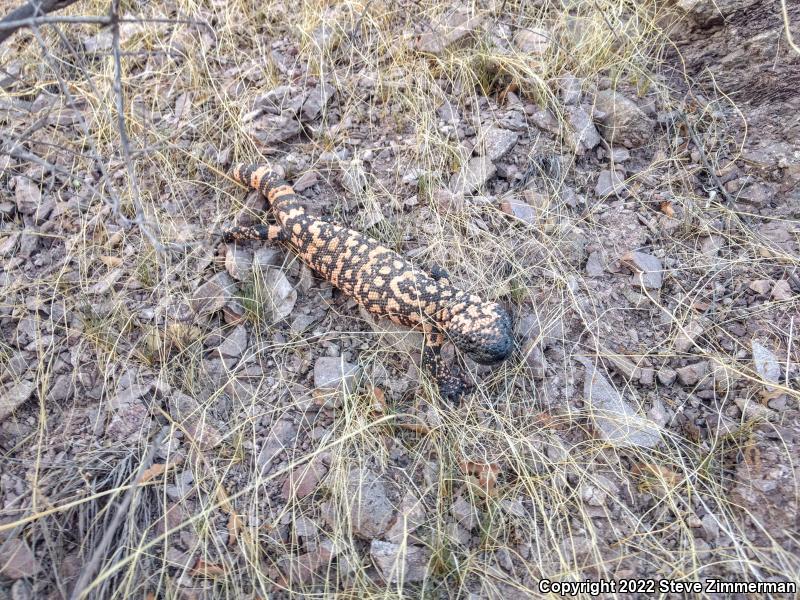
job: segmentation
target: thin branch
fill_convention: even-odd
[[[20,21],[24,22],[32,20],[35,17],[40,17],[47,14],[67,7],[76,2],[78,0],[31,0],[31,1],[17,8],[3,18],[0,24],[7,24]],[[26,25],[19,25],[12,28],[4,28],[0,29],[0,45],[19,28]]]

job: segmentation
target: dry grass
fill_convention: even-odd
[[[798,579],[797,546],[747,520],[731,493],[736,464],[744,459],[760,466],[755,431],[764,424],[744,418],[730,430],[712,425],[701,438],[680,417],[689,395],[618,384],[645,414],[659,401],[671,414],[660,448],[616,447],[595,435],[573,357],[604,355],[607,348],[655,369],[676,355],[672,342],[702,312],[714,321],[691,352],[724,366],[742,380],[735,392],[757,398],[767,385],[752,366],[749,347],[727,330],[729,321],[756,323],[782,353],[785,391],[795,405],[797,301],[737,304],[750,279],[773,279],[798,267],[798,258],[769,248],[739,204],[730,205],[716,189],[702,197],[695,192],[706,168],[688,156],[686,128],[665,125],[649,146],[650,165],[627,180],[631,195],[624,203],[568,207],[565,190],[581,183],[593,189],[595,176],[570,150],[531,127],[531,177],[549,202],[534,226],[512,221],[492,201],[440,212],[434,193],[468,160],[470,152],[440,121],[436,111],[444,101],[501,111],[497,98],[510,90],[551,110],[566,129],[565,110],[551,83],[569,71],[593,88],[602,79],[652,99],[667,109],[685,111],[709,168],[721,173],[739,154],[745,129],[734,105],[720,91],[690,112],[684,80],[663,65],[669,47],[664,31],[673,18],[658,3],[599,0],[562,9],[560,3],[490,2],[470,6],[496,36],[529,26],[552,32],[552,48],[535,61],[514,48],[502,52],[489,33],[436,58],[415,51],[415,34],[450,8],[443,2],[304,2],[296,11],[283,2],[122,3],[123,15],[143,20],[123,31],[121,89],[131,157],[123,153],[116,105],[114,56],[109,48],[94,56],[75,49],[98,29],[80,24],[20,34],[0,50],[0,61],[22,77],[0,100],[54,98],[50,115],[70,114],[66,96],[83,105],[74,127],[43,128],[9,113],[3,141],[57,167],[44,193],[78,200],[57,226],[40,232],[51,263],[22,260],[4,282],[3,316],[33,319],[36,388],[41,401],[20,418],[28,433],[0,454],[8,470],[27,479],[26,493],[2,508],[0,530],[24,535],[45,559],[38,590],[68,598],[74,577],[96,558],[97,568],[86,581],[85,597],[263,598],[304,591],[320,597],[530,597],[540,578],[576,580],[633,576],[678,579],[724,574],[726,579]],[[208,374],[207,346],[229,330],[224,321],[197,321],[188,307],[201,272],[216,261],[209,234],[252,210],[219,161],[304,160],[293,175],[322,166],[322,154],[345,147],[358,157],[346,119],[376,152],[395,143],[396,180],[368,174],[365,192],[356,200],[338,188],[339,169],[325,170],[324,197],[336,218],[348,219],[357,203],[390,216],[370,232],[403,252],[415,247],[420,264],[442,264],[465,288],[509,304],[557,330],[547,380],[535,380],[521,355],[483,377],[476,393],[458,410],[439,402],[429,383],[382,408],[367,391],[407,367],[409,351],[389,346],[350,307],[332,302],[325,324],[292,335],[272,314],[258,280],[240,287],[251,339],[239,366]],[[382,584],[369,559],[369,543],[354,536],[348,475],[355,468],[385,473],[398,499],[412,493],[426,516],[410,543],[425,545],[430,556],[425,582]],[[586,277],[580,245],[607,242],[624,252],[615,209],[655,226],[665,198],[676,212],[677,227],[652,233],[653,245],[670,261],[671,293],[644,295],[645,309],[611,300]],[[316,76],[338,90],[329,113],[271,156],[252,140],[244,120],[258,96],[280,84],[304,87]],[[333,344],[359,360],[367,377],[360,392],[344,397],[319,438],[301,374]],[[146,428],[118,439],[104,437],[120,376],[157,382],[143,398]],[[279,493],[284,479],[300,465],[323,457],[329,469],[323,485],[312,497],[286,502]],[[329,539],[338,557],[306,582],[285,561]],[[97,397],[46,400],[67,356],[76,362],[71,381],[103,392]],[[271,468],[256,459],[273,425],[283,418],[297,425]],[[474,509],[475,528],[466,539],[452,522],[452,506],[459,495]],[[498,467],[498,479],[488,492],[463,464]],[[698,544],[698,512],[721,531],[717,545]],[[722,391],[705,403],[706,415],[728,415],[734,398]],[[411,195],[401,178],[413,169],[419,173],[416,210],[404,211],[402,201]],[[199,400],[193,412],[177,416],[171,403],[179,392]],[[97,550],[126,497],[130,501],[108,549]],[[298,53],[285,65],[272,54],[273,40],[286,40]],[[697,241],[712,234],[722,240],[723,250],[712,258],[702,252]],[[157,432],[165,439],[151,460],[165,472],[140,470]],[[70,14],[105,14],[106,3],[94,1],[71,7]],[[305,516],[320,526],[325,529],[299,539],[294,526]],[[13,342],[0,339],[0,365],[12,366]],[[561,157],[556,169],[536,163],[541,148]],[[282,267],[296,282],[300,272],[294,258],[281,254]],[[774,456],[793,466],[788,443],[775,445]],[[40,304],[63,305],[63,311],[31,312]],[[654,334],[630,345],[629,330]],[[219,431],[219,444],[202,439],[212,428]],[[778,416],[775,438],[790,426]],[[375,81],[369,89],[354,84],[360,77]],[[323,302],[310,292],[303,307]],[[142,223],[124,228],[120,216]]]

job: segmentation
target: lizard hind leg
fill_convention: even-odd
[[[450,284],[450,276],[447,270],[437,264],[433,264],[430,269],[430,274],[433,279],[438,282],[445,284]]]

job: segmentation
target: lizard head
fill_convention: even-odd
[[[506,310],[497,303],[482,302],[477,296],[470,295],[460,303],[448,322],[447,332],[456,346],[476,362],[486,365],[498,364],[508,358],[514,347],[511,319]]]

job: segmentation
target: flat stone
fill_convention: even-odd
[[[755,370],[767,383],[780,383],[781,377],[781,368],[780,363],[771,350],[756,340],[752,340],[751,343],[752,354]]]
[[[373,540],[370,547],[370,556],[383,577],[389,583],[395,583],[399,582],[411,583],[425,580],[428,574],[428,565],[430,558],[430,553],[426,548],[414,545],[398,544],[377,540]]]
[[[631,100],[619,93],[611,90],[603,90],[598,93],[595,99],[596,117],[600,134],[612,145],[620,144],[629,148],[638,147],[646,144],[651,140],[654,129],[654,122]]]
[[[218,348],[221,355],[225,357],[239,359],[247,347],[248,336],[246,328],[241,324],[232,330]]]
[[[0,395],[0,423],[7,418],[20,406],[30,398],[36,386],[33,381],[24,380],[17,383],[4,390]]]
[[[580,107],[568,106],[566,109],[567,122],[569,126],[567,130],[567,142],[575,154],[582,155],[588,150],[595,148],[602,140],[589,114]]]
[[[416,48],[419,52],[440,56],[446,51],[467,44],[475,35],[483,21],[483,15],[470,16],[464,12],[454,11],[432,26],[430,31],[425,32],[417,39]]]
[[[666,366],[661,368],[657,372],[657,377],[660,383],[665,386],[670,386],[676,381],[677,377],[676,371]]]
[[[496,173],[496,168],[492,161],[486,156],[482,156],[473,158],[463,165],[460,171],[451,178],[449,189],[456,194],[469,194],[483,187]]]
[[[252,138],[261,146],[271,148],[276,144],[290,139],[300,134],[302,127],[298,119],[288,111],[280,115],[273,115],[269,114],[254,118],[253,120],[246,124],[247,131]]]
[[[407,491],[400,505],[397,516],[394,523],[385,535],[386,539],[391,542],[401,543],[419,527],[425,522],[427,515],[424,505],[416,496],[412,491]]]
[[[501,202],[500,207],[503,212],[512,216],[528,224],[536,224],[536,210],[531,206],[525,202],[515,199],[510,199]]]
[[[693,386],[697,384],[708,374],[709,368],[707,361],[701,361],[687,365],[676,370],[678,382],[684,386]]]
[[[320,481],[324,478],[328,471],[328,467],[324,464],[319,455],[308,462],[295,468],[290,474],[285,481],[282,488],[282,496],[287,501],[293,498],[304,498],[312,494],[317,488]]]
[[[523,355],[527,364],[531,371],[531,375],[534,379],[541,380],[545,379],[548,365],[547,361],[542,350],[541,344],[537,340],[529,339],[523,348]]]
[[[276,268],[267,268],[263,273],[263,284],[268,296],[269,308],[272,314],[272,318],[277,321],[286,318],[292,311],[298,299],[298,292],[287,278],[282,269]]]
[[[585,269],[588,276],[593,277],[601,277],[605,272],[605,262],[603,259],[602,253],[598,251],[594,251],[589,254],[587,260]]]
[[[620,394],[596,368],[590,360],[579,359],[586,369],[583,394],[589,408],[590,414],[602,438],[617,446],[626,446],[653,447],[661,442],[661,429],[652,421],[639,415],[636,410],[625,401]]]
[[[626,188],[624,179],[616,170],[603,170],[599,174],[595,188],[595,194],[601,198],[614,194],[618,195],[623,193]]]
[[[37,574],[41,571],[41,566],[26,542],[18,538],[6,539],[0,543],[0,575],[12,579],[30,578]]]
[[[568,106],[577,104],[581,97],[582,93],[582,80],[571,73],[567,72],[557,80],[557,85],[558,91],[563,103]]]
[[[704,320],[699,318],[691,321],[682,328],[682,330],[679,330],[674,343],[674,347],[677,352],[684,353],[688,352],[694,345],[694,340],[703,334],[705,330],[705,325]]]
[[[294,182],[293,187],[294,191],[298,193],[302,192],[316,184],[318,180],[318,175],[316,171],[307,171],[302,175]]]
[[[552,35],[550,31],[539,28],[520,29],[514,36],[514,43],[520,51],[535,56],[540,56],[546,53],[550,47]]]
[[[228,244],[226,248],[225,263],[226,271],[230,274],[232,278],[238,281],[243,281],[249,279],[252,273],[253,251],[235,244]]]
[[[265,467],[275,460],[284,449],[293,447],[298,431],[298,427],[291,421],[287,419],[280,419],[274,423],[264,441],[256,461],[261,468]]]
[[[346,362],[338,357],[321,357],[316,360],[314,368],[314,387],[321,390],[327,389],[344,390],[348,393],[352,393],[355,389],[362,369],[357,365]]]
[[[777,301],[788,301],[793,299],[795,295],[792,291],[789,281],[785,280],[777,280],[772,289],[771,294],[772,298]]]
[[[197,289],[193,295],[192,304],[193,310],[199,314],[206,315],[216,312],[224,307],[226,303],[232,299],[235,286],[233,279],[225,272],[220,272],[215,275]]]
[[[335,93],[335,89],[333,85],[322,80],[314,89],[309,92],[302,106],[301,113],[304,120],[310,121],[319,116]]]
[[[490,127],[482,136],[477,147],[478,152],[487,157],[492,161],[496,161],[506,155],[517,143],[519,135],[512,131],[496,127]]]
[[[644,287],[650,289],[660,289],[663,282],[663,269],[661,261],[654,256],[641,252],[628,252],[622,258],[622,262],[629,268],[639,273],[634,276],[634,282],[639,283]]]
[[[347,490],[347,501],[350,507],[350,519],[354,534],[366,540],[372,540],[380,537],[388,531],[395,518],[395,512],[393,504],[389,498],[386,482],[367,469],[353,469],[348,473]]]
[[[773,284],[771,280],[752,280],[749,285],[749,289],[761,295],[765,296],[769,295]]]

